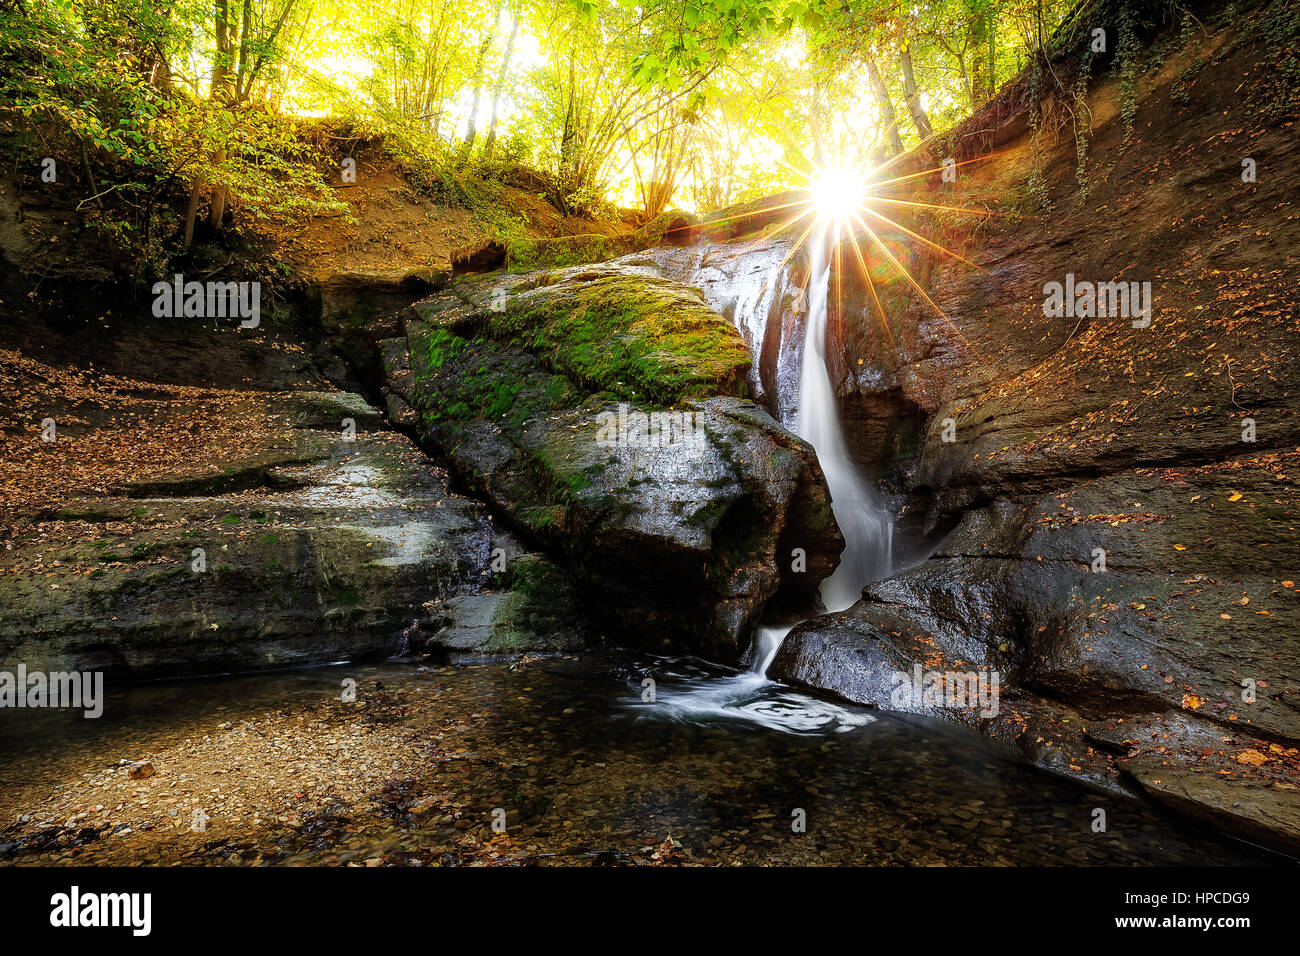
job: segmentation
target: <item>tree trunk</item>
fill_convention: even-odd
[[[566,110],[561,139],[558,174],[559,194],[557,198],[560,210],[566,213],[570,212],[569,198],[577,189],[575,169],[576,165],[578,110],[576,86],[576,40],[571,42]]]
[[[913,121],[918,133],[923,142],[932,136],[932,129],[927,115],[921,101],[921,96],[915,81],[909,46],[905,44],[900,51],[900,64],[902,69],[905,100]]]
[[[898,118],[887,87],[884,82],[874,58],[868,55],[865,62],[873,92],[884,123],[889,146],[888,158],[903,152],[903,145],[898,128]]]
[[[516,13],[512,15],[512,25],[498,75],[493,94],[489,130],[485,143],[485,153],[490,156],[494,148],[497,134],[499,103],[505,84],[519,26],[520,14]]]
[[[476,135],[476,126],[484,72],[487,55],[494,40],[500,15],[501,6],[497,5],[492,24],[485,36],[477,55],[474,73],[472,101],[464,143],[467,151],[472,148]]]
[[[977,109],[990,99],[992,64],[989,56],[990,50],[990,32],[994,18],[991,8],[979,5],[970,13],[967,48],[970,52],[971,62],[969,94],[972,109]]]
[[[237,71],[235,77],[234,87],[237,92],[242,90],[244,81],[249,67],[248,58],[251,27],[251,0],[244,0],[240,22],[239,37],[239,53]]]
[[[230,27],[229,18],[228,0],[216,0],[216,38],[217,48],[214,65],[210,97],[214,102],[224,105],[229,105],[231,88],[234,51],[234,35]],[[209,226],[214,230],[220,229],[226,202],[226,191],[224,186],[219,185],[214,188],[210,203]],[[224,149],[217,149],[211,159],[212,165],[218,165],[224,162],[226,157]]]
[[[988,48],[988,71],[987,75],[988,87],[986,101],[991,101],[996,94],[997,90],[996,80],[997,76],[996,47],[997,17],[991,12],[989,17],[987,38]]]
[[[185,220],[182,248],[188,250],[192,244],[197,213],[203,186],[202,180],[196,178],[192,183]]]

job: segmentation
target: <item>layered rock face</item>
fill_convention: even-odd
[[[383,343],[390,410],[396,420],[408,422],[470,488],[525,537],[561,559],[580,581],[588,606],[609,634],[647,646],[684,648],[721,660],[737,660],[747,651],[753,626],[766,608],[806,613],[815,606],[817,584],[834,566],[842,546],[813,450],[746,398],[750,358],[740,334],[693,290],[664,279],[645,266],[624,262],[461,284],[413,307],[404,338]]]
[[[1043,765],[1112,786],[1133,786],[1212,823],[1280,849],[1300,850],[1300,619],[1295,476],[1300,467],[1294,250],[1300,237],[1281,166],[1293,142],[1286,105],[1244,104],[1230,93],[1245,75],[1266,82],[1268,46],[1247,20],[1215,35],[1212,48],[1165,49],[1162,63],[1139,80],[1130,133],[1119,82],[1104,81],[1089,95],[1092,122],[1087,191],[1081,196],[1073,135],[1011,131],[1005,142],[988,142],[979,115],[947,145],[959,162],[997,151],[997,158],[962,166],[954,184],[933,173],[908,200],[1019,215],[1014,221],[950,212],[908,217],[904,223],[969,259],[975,267],[930,252],[904,260],[939,308],[908,298],[897,275],[874,288],[887,307],[882,318],[859,274],[845,268],[834,373],[848,404],[901,399],[926,414],[922,447],[894,461],[893,480],[909,494],[908,510],[932,525],[956,527],[930,558],[868,588],[862,604],[795,628],[772,666],[772,676],[834,691],[850,699],[962,722],[1007,740]],[[1002,703],[996,717],[894,692],[918,663],[927,672],[999,673]],[[1136,283],[1128,310],[1087,304],[1086,285]],[[1052,283],[1079,291],[1068,314],[1051,314]],[[1242,182],[1243,155],[1279,173]],[[850,440],[861,446],[878,440],[878,430],[850,425]],[[870,237],[859,236],[870,266],[881,266]],[[908,241],[882,228],[887,243]]]
[[[0,516],[5,559],[0,579],[0,672],[102,670],[113,680],[196,676],[391,656],[409,651],[458,656],[572,649],[592,637],[560,571],[541,555],[530,555],[494,523],[484,506],[449,491],[447,475],[357,394],[323,390],[268,391],[169,385],[47,366],[5,353],[5,387],[56,425],[52,441],[44,442],[27,426],[5,466],[28,497]],[[213,335],[191,330],[186,347],[176,335],[173,349],[190,380],[224,370],[225,353]],[[313,377],[300,349],[281,354],[264,342],[260,377],[271,383]],[[457,597],[503,605],[469,633],[457,628]],[[139,356],[120,350],[100,357],[120,370],[138,366]],[[163,328],[152,338],[172,343]]]

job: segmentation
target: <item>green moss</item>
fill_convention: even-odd
[[[556,505],[534,508],[520,513],[520,517],[536,531],[543,531],[563,527],[567,517],[567,511],[565,507]]]
[[[809,524],[814,532],[823,533],[836,526],[834,522],[834,514],[828,499],[823,499],[813,511],[809,517]]]
[[[541,269],[561,268],[607,260],[631,251],[631,242],[623,237],[613,237],[595,234],[538,239],[518,238],[507,243],[506,267],[512,273],[532,272]]]
[[[479,455],[504,455],[512,459],[508,475],[499,476],[492,494],[517,501],[516,519],[546,540],[562,539],[571,519],[570,508],[580,501],[584,510],[625,506],[599,490],[604,461],[593,461],[589,453],[598,402],[589,397],[666,407],[689,395],[742,394],[751,358],[738,332],[691,290],[646,276],[604,275],[585,281],[566,280],[537,294],[515,296],[515,308],[500,312],[476,309],[471,320],[462,307],[454,306],[458,319],[429,316],[430,324],[408,330],[410,355],[418,383],[410,398],[430,436],[448,456],[477,464]],[[474,466],[461,469],[469,486],[482,488],[483,480]],[[461,301],[472,306],[482,300],[484,290],[476,289]],[[568,425],[530,425],[559,414]]]
[[[741,336],[730,322],[707,306],[697,293],[666,281],[643,276],[611,275],[574,283],[563,294],[511,297],[503,311],[485,313],[486,328],[491,337],[528,350],[590,391],[610,391],[620,398],[669,406],[684,399],[717,395],[744,395],[751,358]]]
[[[424,363],[417,362],[420,384],[434,400],[426,403],[421,417],[425,424],[459,426],[481,417],[515,432],[534,417],[568,407],[581,401],[581,393],[562,375],[539,376],[535,364],[531,369],[520,366],[519,357],[506,354],[497,343],[465,339],[439,326],[425,333],[426,339],[411,349],[413,360],[423,356]]]
[[[715,529],[722,520],[732,503],[726,500],[716,500],[707,504],[694,513],[689,520],[691,524],[706,530]]]
[[[570,497],[574,497],[591,485],[592,481],[591,477],[582,473],[578,473],[569,476],[566,482]]]
[[[442,368],[450,361],[457,357],[468,343],[445,328],[435,328],[429,333],[425,345],[424,366],[430,370],[437,370]]]

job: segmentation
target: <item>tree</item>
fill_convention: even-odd
[[[899,133],[897,116],[887,87],[882,78],[874,57],[867,53],[863,59],[870,78],[873,95],[881,115],[889,147],[887,157],[903,152],[903,144]]]
[[[910,42],[904,42],[899,51],[899,60],[903,80],[904,98],[915,127],[923,142],[933,136],[930,122],[921,99],[921,94],[914,77]]]
[[[484,148],[485,153],[490,156],[495,146],[499,119],[499,108],[502,94],[507,82],[511,60],[518,33],[521,18],[519,10],[510,11],[511,28],[501,62],[493,92],[489,129]]]
[[[498,30],[502,6],[498,3],[494,9],[490,27],[485,33],[477,54],[473,76],[473,94],[464,144],[467,150],[472,149],[477,131],[477,117],[482,87],[483,75],[487,56]]]

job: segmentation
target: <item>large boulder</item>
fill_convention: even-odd
[[[604,265],[461,285],[415,306],[407,325],[405,361],[398,343],[383,344],[391,406],[411,408],[424,441],[447,459],[456,474],[520,532],[571,568],[608,633],[646,645],[680,647],[731,661],[747,651],[752,628],[768,605],[793,614],[813,608],[818,582],[832,570],[843,547],[814,451],[746,398],[749,355],[737,330],[694,291],[634,267]]]

